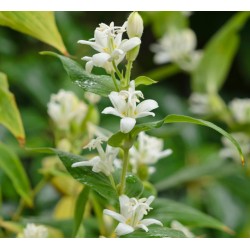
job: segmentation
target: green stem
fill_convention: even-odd
[[[125,79],[126,83],[126,86],[129,86],[130,81],[131,71],[133,63],[133,61],[128,61],[127,65],[126,68],[127,66]]]
[[[117,191],[115,182],[113,177],[111,173],[109,176],[108,176],[110,181],[113,188]]]
[[[116,73],[120,79],[121,81],[123,78],[123,76],[115,63],[115,61],[112,61],[112,64],[114,68]]]
[[[119,88],[117,84],[115,76],[113,70],[111,73],[111,76],[115,86],[117,92],[119,92]]]
[[[123,194],[125,190],[126,180],[126,175],[128,167],[129,159],[129,148],[125,148],[124,151],[123,162],[123,166],[122,170],[121,179],[120,189],[119,192],[121,196]]]
[[[163,79],[174,75],[182,71],[181,70],[177,65],[171,64],[173,65],[165,65],[161,67],[155,69],[144,74],[151,78],[156,80],[159,81]]]

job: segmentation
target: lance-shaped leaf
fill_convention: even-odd
[[[87,92],[91,92],[101,96],[107,97],[112,91],[116,91],[113,81],[111,77],[106,75],[97,75],[91,74],[85,71],[81,65],[75,61],[67,57],[51,52],[42,52],[39,54],[45,55],[49,55],[54,56],[61,60],[63,66],[72,82],[80,87],[85,91]]]
[[[150,217],[160,220],[165,226],[169,226],[174,219],[180,222],[185,226],[196,227],[201,227],[212,228],[224,231],[231,234],[232,230],[216,219],[210,216],[205,214],[200,211],[179,202],[174,201],[169,199],[157,198],[152,205],[153,209],[150,213]]]
[[[125,235],[121,236],[121,238],[186,238],[184,234],[180,231],[169,228],[163,227],[152,227],[154,226],[150,227],[148,232],[146,232],[142,230],[136,230],[132,233]]]
[[[113,199],[116,203],[118,200],[118,195],[116,191],[112,186],[108,177],[102,173],[96,173],[92,171],[92,167],[78,167],[72,168],[72,164],[78,162],[86,160],[84,157],[65,152],[52,148],[37,148],[35,149],[30,149],[35,152],[36,152],[52,154],[57,154],[60,159],[72,177],[81,183],[90,187],[95,191],[108,200],[109,200]]]
[[[182,115],[176,115],[172,114],[167,116],[163,119],[159,121],[148,123],[140,124],[135,126],[131,132],[129,133],[130,138],[135,139],[135,138],[139,133],[143,131],[147,131],[152,129],[161,127],[163,124],[170,123],[188,123],[200,125],[205,126],[211,128],[219,133],[224,136],[231,141],[238,151],[240,155],[242,163],[243,166],[244,164],[244,157],[240,146],[238,142],[228,133],[219,127],[212,123],[204,120]],[[125,134],[121,132],[118,132],[110,137],[108,141],[108,144],[114,147],[122,147],[123,145],[124,139],[125,141],[129,134]]]
[[[250,15],[250,12],[241,12],[236,14],[214,35],[205,47],[204,54],[198,66],[192,75],[192,87],[194,91],[199,92],[217,92],[223,84],[226,78],[231,66],[234,57],[238,48],[239,42],[239,37],[238,33],[242,27],[243,27]]]
[[[53,12],[43,11],[0,11],[0,25],[6,26],[11,28],[17,31],[24,33],[33,37],[54,47],[64,54],[68,54],[56,25],[54,14]]]
[[[158,82],[146,76],[140,76],[138,77],[134,80],[135,82],[135,86],[144,85],[149,85],[157,83]]]
[[[14,95],[10,92],[8,88],[8,84],[6,75],[0,72],[0,124],[4,125],[17,139],[21,145],[24,144],[25,140],[25,135],[23,126],[20,114],[16,104]]]
[[[5,145],[1,143],[0,144],[0,167],[9,178],[13,184],[14,187],[16,191],[23,199],[27,204],[27,205],[32,206],[32,195],[30,186],[28,178],[24,169],[24,168],[16,155]]]

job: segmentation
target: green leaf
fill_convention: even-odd
[[[23,199],[27,204],[27,205],[32,206],[33,203],[31,190],[28,178],[24,169],[24,168],[16,155],[5,145],[1,143],[0,144],[0,167],[9,178],[11,180],[16,191]]]
[[[54,47],[64,54],[68,54],[56,25],[55,21],[54,12],[42,11],[0,11],[0,25],[6,26],[11,28],[15,30],[31,36]]]
[[[8,84],[6,75],[0,72],[0,124],[4,125],[17,139],[21,145],[23,145],[25,141],[25,134],[20,114],[16,104],[14,95],[10,92],[8,88]]]
[[[79,167],[73,168],[71,167],[73,163],[86,160],[86,159],[81,156],[76,155],[68,153],[52,148],[38,148],[34,149],[30,149],[35,152],[54,154],[57,154],[69,173],[70,173],[72,177],[81,183],[90,187],[99,194],[103,197],[110,201],[114,199],[116,203],[118,200],[118,195],[116,191],[112,186],[108,177],[102,173],[96,173],[92,171],[92,167]]]
[[[200,125],[208,127],[213,129],[221,134],[227,138],[231,141],[238,151],[240,155],[242,163],[243,166],[244,164],[244,157],[240,146],[238,143],[232,136],[222,129],[214,124],[210,122],[200,119],[193,118],[188,116],[171,114],[167,116],[163,119],[159,121],[147,123],[136,125],[130,133],[130,138],[135,139],[135,138],[139,133],[143,131],[147,131],[152,129],[161,127],[163,124],[170,123],[188,123]],[[125,134],[121,132],[117,132],[117,133],[111,136],[108,141],[108,144],[114,147],[122,147],[124,141],[128,136],[128,134]]]
[[[250,16],[250,12],[241,12],[236,14],[214,35],[206,46],[204,52],[204,54],[199,65],[192,75],[192,85],[193,91],[200,92],[207,92],[212,93],[218,92],[225,80],[229,71],[234,57],[238,48],[239,42],[239,37],[238,33],[245,23]]]
[[[232,234],[232,231],[222,223],[216,219],[201,212],[193,208],[181,203],[173,201],[169,199],[161,198],[157,198],[152,205],[153,209],[150,213],[149,217],[160,220],[165,226],[169,226],[173,220],[177,220],[185,226],[197,227],[201,227],[212,228],[224,231]]]
[[[136,176],[132,174],[128,174],[126,177],[126,179],[125,194],[129,197],[139,197],[142,193],[144,188],[142,183],[140,179]]]
[[[45,55],[49,55],[54,56],[61,60],[63,66],[66,71],[72,82],[80,87],[85,91],[87,92],[91,92],[101,96],[107,97],[112,91],[116,91],[113,81],[111,77],[106,75],[98,75],[90,74],[84,70],[82,66],[75,61],[67,57],[51,52],[42,52],[39,54]]]
[[[147,232],[146,232],[142,230],[137,230],[132,233],[125,235],[121,236],[121,238],[186,238],[184,234],[180,231],[169,228],[163,227],[157,227],[153,226],[155,227],[149,227],[149,231]]]
[[[88,186],[84,186],[83,190],[82,190],[77,199],[75,207],[74,216],[74,228],[72,237],[75,237],[77,234],[80,226],[82,222],[83,217],[86,205],[88,200],[90,188]]]
[[[226,165],[224,160],[213,155],[209,161],[202,165],[186,167],[174,173],[170,176],[155,184],[155,186],[158,191],[162,191],[182,184],[185,183],[191,182],[204,177],[208,177],[209,176],[213,178],[230,175],[234,174],[238,172],[238,168],[235,168],[235,164],[231,163],[232,164],[228,163]]]
[[[140,76],[138,77],[134,80],[135,82],[135,86],[138,86],[142,84],[145,85],[149,85],[157,83],[158,82],[148,77],[144,76]]]

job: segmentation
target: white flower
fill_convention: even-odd
[[[136,37],[129,39],[122,39],[122,34],[126,31],[127,23],[126,21],[121,28],[114,25],[113,21],[109,26],[105,24],[101,23],[98,28],[95,29],[94,37],[88,41],[84,40],[79,40],[78,43],[89,45],[94,49],[99,52],[91,57],[82,57],[83,60],[87,61],[86,66],[86,71],[91,73],[93,66],[104,68],[109,74],[112,70],[113,72],[113,68],[112,61],[117,65],[123,60],[127,52],[138,46],[141,42],[140,38]]]
[[[160,39],[158,44],[153,44],[151,47],[152,52],[156,53],[154,57],[155,63],[160,64],[171,62],[178,64],[180,68],[187,71],[191,71],[195,69],[200,61],[202,55],[201,51],[195,51],[196,43],[197,43],[195,34],[191,29],[186,29],[181,31],[176,31],[170,32],[166,34]]]
[[[222,143],[224,147],[221,149],[219,153],[222,158],[230,158],[237,162],[240,160],[240,157],[237,151],[233,145],[226,137],[222,137]],[[231,134],[238,142],[241,146],[242,151],[244,155],[249,155],[250,153],[250,138],[248,134],[241,132],[236,132],[238,133],[233,133]]]
[[[47,228],[41,225],[38,226],[32,223],[28,223],[26,227],[25,229],[24,227],[23,235],[24,233],[24,238],[47,238],[48,236],[48,232]]]
[[[143,21],[141,17],[138,13],[139,12],[132,12],[128,18],[127,31],[127,35],[128,33],[129,38],[136,37],[137,37],[141,38],[143,31]]]
[[[114,170],[114,161],[119,151],[119,149],[118,148],[114,148],[108,145],[107,146],[105,152],[102,147],[102,145],[101,147],[102,142],[106,140],[106,138],[100,137],[97,138],[92,140],[91,141],[86,147],[87,147],[91,150],[96,148],[98,152],[99,156],[96,156],[91,159],[92,160],[86,161],[77,162],[73,164],[72,163],[72,167],[79,167],[92,166],[92,171],[95,172],[102,172],[109,177]]]
[[[250,98],[241,99],[237,98],[236,98],[229,103],[229,107],[236,121],[237,122],[242,124],[249,123],[250,123]]]
[[[156,163],[159,159],[166,157],[173,153],[171,149],[169,149],[163,150],[164,145],[164,141],[161,139],[155,137],[149,136],[143,132],[140,132],[138,138],[138,147],[133,146],[130,150],[130,164],[131,164],[133,168],[133,172],[136,173],[139,166],[143,165],[147,165],[151,166],[150,171],[154,170],[151,165]]]
[[[101,99],[101,96],[98,95],[90,92],[86,92],[85,91],[84,96],[90,103],[94,104],[98,103]]]
[[[148,215],[148,211],[152,209],[149,205],[151,204],[154,199],[154,196],[150,196],[147,200],[147,198],[143,198],[138,200],[135,198],[130,198],[125,195],[123,195],[119,197],[120,207],[120,213],[115,212],[107,209],[104,209],[103,213],[112,217],[116,220],[120,222],[116,228],[115,232],[119,236],[131,233],[132,232],[137,229],[142,229],[148,232],[148,230],[147,226],[154,224],[160,225],[163,226],[161,222],[155,219],[143,219],[144,215]]]
[[[80,125],[83,120],[84,119],[87,112],[87,106],[84,102],[80,101],[74,93],[70,91],[61,90],[56,94],[52,94],[50,100],[48,104],[48,113],[51,118],[55,124],[59,129],[65,130],[69,130],[72,123],[77,123],[75,124]]]
[[[200,115],[207,115],[211,113],[212,111],[210,103],[209,95],[195,92],[193,93],[192,93],[189,99],[190,107],[190,111],[195,114]]]
[[[179,221],[173,220],[171,223],[171,228],[177,230],[181,231],[187,238],[194,238],[195,236],[188,228],[182,225]]]
[[[108,107],[103,110],[102,113],[107,114],[111,114],[122,118],[120,122],[120,128],[121,132],[125,133],[129,133],[134,127],[136,123],[136,119],[150,115],[155,116],[155,114],[150,111],[158,107],[157,101],[151,99],[143,101],[137,105],[139,98],[143,98],[143,95],[141,91],[135,91],[135,85],[134,81],[130,81],[130,86],[128,91],[124,90],[118,92],[114,92],[114,91],[110,93],[109,98],[114,107]]]

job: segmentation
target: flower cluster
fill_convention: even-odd
[[[80,125],[85,117],[88,108],[86,104],[82,101],[79,100],[74,93],[70,91],[61,90],[56,94],[52,94],[50,100],[48,104],[48,113],[58,129],[63,130],[69,130],[70,128],[73,124]]]
[[[101,137],[92,140],[91,141],[85,148],[89,148],[89,150],[96,149],[97,149],[99,155],[92,158],[91,160],[78,162],[73,164],[72,167],[78,167],[93,166],[92,171],[95,172],[102,172],[109,177],[114,170],[114,161],[119,151],[119,149],[118,148],[114,148],[108,145],[107,146],[105,152],[103,149],[101,145],[104,140],[105,142],[105,138]]]
[[[147,215],[149,210],[151,210],[150,204],[154,201],[154,196],[150,196],[148,199],[144,198],[142,198],[138,200],[135,198],[130,198],[125,195],[123,195],[119,197],[120,207],[120,213],[115,212],[107,209],[104,210],[103,213],[112,217],[116,220],[120,222],[116,228],[115,233],[119,236],[131,233],[136,229],[140,228],[148,232],[148,230],[147,226],[154,224],[160,225],[163,226],[161,222],[155,219],[149,219],[151,218],[143,219],[144,215]]]
[[[120,128],[121,132],[125,133],[129,133],[134,127],[136,123],[136,118],[144,117],[149,115],[154,116],[155,114],[150,111],[158,107],[157,101],[151,99],[140,102],[138,98],[143,98],[143,95],[141,91],[135,90],[135,85],[134,81],[130,81],[130,86],[128,90],[123,90],[119,92],[111,92],[109,96],[110,100],[114,107],[108,107],[103,110],[102,113],[107,114],[111,114],[122,118],[120,122]]]
[[[26,238],[47,238],[48,236],[48,229],[44,226],[40,225],[36,225],[32,223],[28,223],[26,227],[24,228],[23,233],[23,237]]]
[[[235,121],[241,124],[249,124],[250,122],[250,98],[242,99],[237,98],[233,100],[229,103],[229,108],[232,113],[233,117],[234,117]]]
[[[141,42],[140,38],[136,37],[133,37],[129,39],[122,39],[123,33],[126,32],[127,22],[124,23],[121,27],[115,26],[113,22],[108,25],[101,23],[98,28],[95,29],[94,37],[88,41],[84,40],[79,40],[78,43],[82,44],[89,45],[95,50],[99,52],[91,57],[86,56],[81,59],[87,61],[86,66],[86,71],[91,72],[94,66],[97,67],[101,67],[105,69],[107,73],[112,73],[110,72],[115,71],[114,67],[116,67],[125,57],[127,52],[130,51],[140,44]]]
[[[149,172],[152,173],[155,171],[153,164],[157,163],[157,161],[172,154],[172,150],[170,149],[163,150],[164,145],[164,141],[155,137],[149,136],[143,132],[141,132],[138,137],[138,146],[133,146],[130,151],[130,164],[132,165],[133,169],[132,169],[134,173],[137,173],[139,167],[145,165],[149,166],[150,167]]]
[[[189,29],[185,29],[180,31],[175,30],[167,33],[160,39],[158,43],[151,46],[151,50],[155,53],[154,60],[156,64],[161,64],[165,63],[170,62],[176,63],[180,68],[186,71],[193,71],[197,66],[200,60],[202,55],[202,51],[195,51],[195,49],[197,42],[195,33]]]

